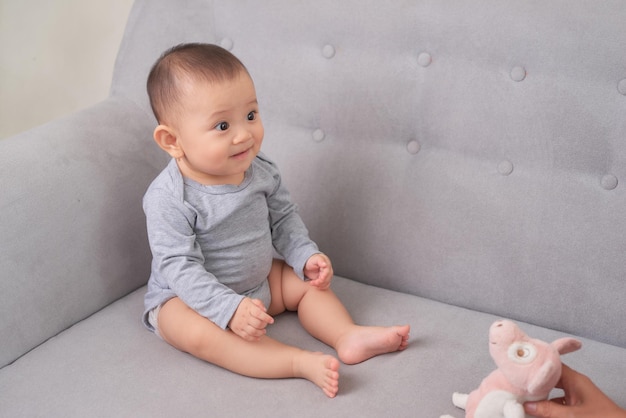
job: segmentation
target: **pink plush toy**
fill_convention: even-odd
[[[501,320],[492,324],[489,333],[489,351],[498,368],[481,382],[480,386],[469,394],[453,393],[453,402],[456,407],[465,409],[467,418],[526,418],[523,407],[523,402],[545,400],[560,378],[561,374],[561,366],[560,355],[578,350],[581,346],[581,342],[572,338],[561,338],[549,344],[540,340],[529,338],[513,321]]]

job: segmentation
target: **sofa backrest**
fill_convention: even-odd
[[[360,0],[300,2],[277,0],[270,3],[240,0],[225,2],[147,0],[136,3],[117,65],[114,94],[127,95],[148,111],[144,82],[149,67],[163,50],[180,42],[197,41],[217,43],[231,50],[247,65],[255,81],[266,128],[264,151],[278,162],[314,239],[332,257],[337,274],[361,281],[625,346],[626,244],[626,72],[626,8],[620,0],[493,1],[415,0],[388,2]]]

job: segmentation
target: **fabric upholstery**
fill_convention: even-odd
[[[166,47],[191,40],[224,44],[243,60],[254,78],[266,127],[265,151],[278,162],[316,241],[332,256],[338,273],[357,280],[474,309],[499,314],[626,346],[622,317],[626,317],[624,266],[620,259],[626,248],[626,222],[620,213],[626,202],[624,149],[626,96],[619,86],[626,77],[625,54],[621,40],[626,38],[625,10],[619,1],[597,3],[486,1],[467,3],[434,0],[397,3],[390,7],[374,0],[356,3],[323,1],[301,4],[274,1],[272,7],[254,1],[218,2],[137,2],[118,61],[113,93],[126,95],[149,111],[142,83],[152,63]],[[161,26],[151,24],[162,15],[172,16]]]
[[[145,283],[149,272],[149,254],[140,199],[148,184],[161,168],[163,156],[151,146],[150,137],[151,122],[130,102],[120,99],[110,99],[92,108],[1,142],[3,162],[0,166],[0,206],[2,210],[0,259],[2,291],[0,295],[0,335],[3,342],[0,352],[0,365],[5,365],[39,344]]]
[[[336,277],[333,287],[358,322],[392,324],[408,319],[413,328],[411,345],[405,352],[376,358],[358,365],[340,367],[340,394],[331,400],[309,382],[295,379],[271,380],[244,378],[177,351],[145,330],[140,320],[144,287],[49,341],[0,372],[0,411],[8,417],[207,417],[327,417],[438,417],[445,412],[459,418],[464,415],[451,404],[452,391],[471,391],[494,367],[487,346],[488,329],[495,317],[413,296],[361,284]],[[587,373],[614,398],[626,401],[623,394],[623,378],[626,374],[626,353],[621,348],[583,339],[584,350],[563,358],[571,365]],[[309,349],[332,353],[327,347],[304,332],[293,314],[286,314],[278,317],[269,334],[285,342]],[[565,335],[521,323],[521,327],[531,335],[550,341]]]

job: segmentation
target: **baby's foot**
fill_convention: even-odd
[[[381,327],[363,327],[359,326],[339,339],[336,348],[339,358],[346,364],[356,364],[378,355],[403,350],[408,346],[410,327],[408,324],[403,326]]]
[[[338,390],[339,372],[339,361],[332,356],[321,353],[304,351],[299,357],[294,360],[294,372],[295,376],[304,378],[314,383],[320,387],[327,396],[332,398],[336,396]]]

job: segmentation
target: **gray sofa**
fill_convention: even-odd
[[[568,334],[582,339],[583,349],[565,357],[565,362],[589,376],[621,406],[626,406],[626,147],[626,8],[621,0],[492,1],[414,0],[389,2],[353,0],[277,1],[138,0],[133,7],[116,63],[110,98],[98,105],[0,142],[0,417],[193,417],[200,416],[311,417],[390,416],[411,417],[464,416],[451,403],[452,391],[470,392],[493,368],[487,345],[488,326],[497,318],[512,318],[531,336],[549,341]],[[238,376],[175,350],[143,328],[140,320],[150,264],[141,200],[149,183],[166,164],[166,156],[150,139],[154,125],[144,85],[149,67],[165,48],[186,41],[212,42],[226,47],[242,59],[255,80],[266,130],[264,152],[277,161],[313,238],[335,263],[334,289],[360,324],[412,324],[410,347],[404,352],[381,356],[355,366],[342,366],[338,398],[330,399],[306,380],[260,380]],[[332,352],[301,329],[294,314],[283,314],[268,331],[274,338],[312,350]]]

